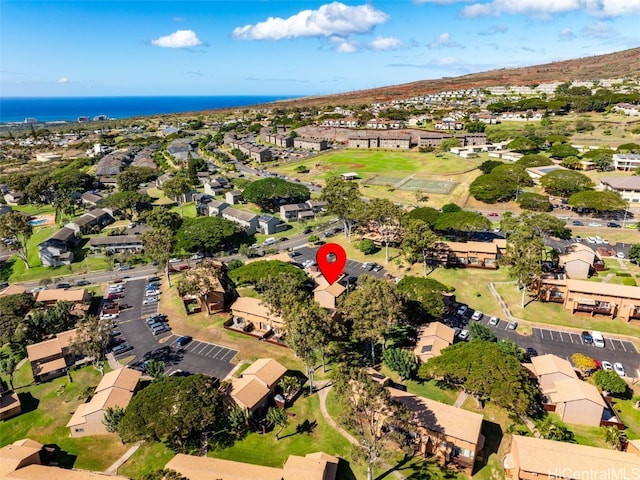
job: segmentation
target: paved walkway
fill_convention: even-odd
[[[113,464],[109,468],[104,471],[105,474],[113,475],[117,474],[117,469],[128,460],[138,449],[144,442],[143,441],[139,441],[130,448]]]
[[[326,399],[328,394],[332,387],[331,382],[329,381],[316,382],[316,388],[320,402],[320,409],[323,416],[328,423],[333,428],[353,445],[358,446],[361,444],[348,432],[334,421],[334,420],[329,414],[326,408]],[[395,470],[390,470],[393,468],[388,464],[381,462],[380,465],[389,470],[392,475],[399,479],[407,479],[404,475]]]
[[[122,367],[122,366],[112,353],[111,352],[106,354],[106,358],[110,367],[110,368],[114,370],[119,368]]]
[[[456,408],[461,408],[464,403],[469,396],[468,392],[460,391],[456,400],[454,404],[452,405]]]

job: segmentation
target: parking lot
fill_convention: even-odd
[[[628,377],[637,377],[640,366],[640,354],[635,347],[632,342],[610,338],[605,334],[605,348],[599,348],[591,344],[585,344],[580,333],[565,331],[553,328],[533,327],[531,335],[521,335],[516,327],[515,331],[508,328],[509,321],[501,318],[495,326],[489,325],[490,316],[484,314],[479,321],[491,328],[499,339],[509,339],[523,349],[532,348],[540,355],[547,354],[553,354],[570,361],[573,353],[581,353],[599,361],[618,362],[622,364]],[[446,315],[444,320],[449,326],[464,329],[469,329],[470,324],[475,322],[471,318],[474,312],[471,307],[462,315],[458,315],[455,310]]]
[[[166,375],[176,370],[192,373],[201,373],[213,376],[217,378],[224,378],[234,366],[231,361],[236,355],[237,351],[224,347],[195,340],[181,348],[175,343],[179,336],[170,331],[154,336],[144,319],[158,313],[158,303],[143,305],[147,280],[139,279],[126,281],[122,301],[132,306],[128,309],[121,311],[119,317],[115,322],[125,340],[133,349],[118,355],[117,358],[135,355],[133,366],[151,358],[164,361],[166,369]],[[172,320],[168,318],[169,326]]]
[[[386,272],[384,268],[383,268],[377,272],[367,270],[362,267],[364,262],[361,262],[347,258],[344,269],[344,271],[348,276],[357,277],[364,274],[375,276],[383,279]],[[301,263],[305,260],[316,260],[316,255],[318,248],[305,247],[295,248],[295,251],[301,254],[301,256],[294,259],[297,263]]]

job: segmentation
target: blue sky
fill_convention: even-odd
[[[26,0],[0,0],[0,96],[212,95],[318,95],[350,91],[500,68],[529,65],[611,52],[639,46],[640,0],[393,0],[327,1],[215,0],[183,1],[55,0],[35,2]]]

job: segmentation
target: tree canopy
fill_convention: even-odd
[[[589,177],[577,171],[571,170],[555,170],[544,175],[540,179],[540,183],[548,194],[558,196],[564,196],[568,197],[578,192],[593,188],[593,183]]]
[[[272,211],[276,210],[281,202],[292,203],[297,203],[304,202],[310,198],[310,194],[309,190],[306,186],[299,183],[290,182],[278,177],[268,177],[253,182],[246,187],[243,192],[244,198],[248,201],[256,204],[265,210]]]
[[[224,432],[226,428],[226,416],[222,395],[218,390],[215,379],[198,374],[184,377],[173,376],[164,378],[148,386],[136,394],[131,400],[119,425],[119,434],[124,441],[148,440],[165,441],[179,452],[186,452],[199,447],[202,431]]]
[[[329,177],[321,194],[321,199],[327,202],[327,211],[332,214],[336,215],[343,224],[345,233],[349,239],[351,236],[351,230],[363,207],[363,202],[360,196],[359,188],[356,182],[344,180],[339,176]]]
[[[426,319],[431,319],[438,318],[444,314],[445,307],[443,299],[443,295],[454,291],[453,287],[447,286],[431,278],[416,277],[406,275],[398,282],[397,287],[407,298],[407,312],[410,320],[422,322]]]
[[[431,230],[434,228],[438,218],[441,214],[441,212],[434,208],[430,207],[419,207],[412,210],[406,215],[406,219],[411,219],[420,220],[427,224]]]
[[[525,155],[515,162],[515,163],[525,169],[529,168],[553,165],[553,162],[547,156],[539,154],[529,154]]]
[[[438,219],[434,228],[439,231],[453,231],[464,232],[479,231],[490,228],[492,224],[486,217],[479,213],[465,210],[460,210],[460,211],[449,213],[443,213]]]
[[[581,191],[574,194],[569,198],[568,202],[572,207],[591,209],[598,212],[608,212],[623,211],[627,206],[626,202],[623,200],[617,192],[607,191]]]
[[[444,349],[440,356],[430,359],[419,368],[419,376],[426,379],[433,377],[441,378],[448,383],[461,387],[477,396],[494,401],[497,405],[519,414],[529,414],[535,409],[538,389],[529,372],[520,362],[516,356],[508,355],[494,342],[478,340],[474,341],[458,343]]]
[[[276,260],[259,260],[247,264],[233,270],[229,274],[230,279],[238,286],[245,285],[257,285],[263,281],[276,279],[280,274],[286,274],[289,276],[288,280],[294,283],[300,289],[305,283],[309,281],[309,278],[304,271],[287,262]]]
[[[24,215],[21,212],[13,211],[0,216],[0,237],[10,239],[13,241],[6,246],[15,253],[25,264],[28,269],[30,266],[28,259],[28,243],[29,239],[33,233],[33,228],[29,221],[28,216]]]
[[[117,175],[117,186],[120,191],[137,191],[140,184],[148,182],[156,178],[157,174],[155,170],[149,167],[142,167],[133,165],[126,169]]]
[[[185,218],[181,226],[176,233],[176,248],[187,252],[214,253],[227,244],[233,244],[238,242],[243,237],[236,223],[219,217],[196,217],[194,218]]]
[[[553,210],[553,207],[549,200],[548,196],[543,195],[531,192],[523,192],[518,197],[518,202],[521,208],[525,210],[535,211],[542,212],[549,212]]]

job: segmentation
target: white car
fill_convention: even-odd
[[[493,316],[492,316],[489,321],[488,324],[492,326],[497,326],[499,322],[499,319],[497,317]]]
[[[458,335],[458,337],[459,339],[464,340],[468,339],[470,332],[468,329],[462,329]]]
[[[481,320],[483,317],[483,313],[480,311],[476,310],[473,314],[472,316],[472,320],[477,321]]]
[[[602,361],[601,364],[602,370],[613,370],[613,366],[610,362],[606,361]]]
[[[588,225],[588,226],[593,227],[602,227],[602,224],[600,223],[594,222],[590,222]]]
[[[118,318],[120,314],[116,313],[111,313],[113,314],[101,314],[100,316],[100,320],[113,320]]]
[[[145,296],[147,297],[156,296],[160,294],[160,290],[154,289],[156,290],[148,290],[145,292]]]
[[[613,364],[613,370],[620,376],[625,376],[625,372],[624,368],[622,364],[618,362],[617,362]]]
[[[610,243],[608,239],[602,239],[603,244],[607,245],[611,244]]]
[[[617,252],[616,254],[617,258],[622,259],[626,258],[625,257],[625,256],[624,252]]]
[[[590,236],[586,238],[587,242],[590,244],[594,244],[596,243],[596,239],[593,237]]]
[[[200,260],[204,258],[204,256],[205,255],[196,253],[189,258],[192,260]]]
[[[181,259],[177,258],[171,258],[170,260],[169,258],[169,263],[178,263],[182,261]]]
[[[143,303],[144,305],[156,303],[160,300],[159,299],[157,296],[153,296],[151,297],[146,297],[143,301]]]

